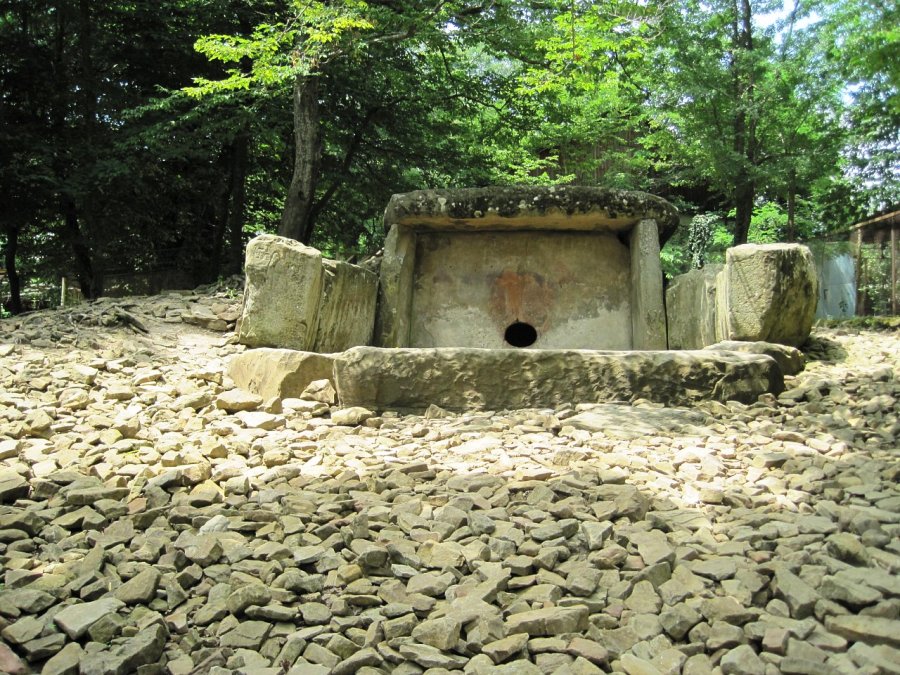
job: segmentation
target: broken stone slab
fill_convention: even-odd
[[[885,645],[896,648],[900,648],[900,620],[874,616],[857,615],[828,616],[825,622],[827,630],[849,640],[863,642],[870,645]]]
[[[632,439],[665,434],[671,432],[687,433],[694,427],[701,425],[705,422],[705,416],[695,411],[670,407],[658,409],[654,409],[610,403],[579,407],[580,412],[565,420],[564,427],[569,427],[590,432],[602,432],[615,438]]]
[[[676,277],[666,290],[666,310],[668,330],[668,348],[673,349],[700,349],[717,342],[716,319],[716,301],[717,275],[722,270],[722,265],[709,265],[701,269],[695,269]]]
[[[243,310],[237,326],[238,342],[253,347],[285,348],[323,352],[338,351],[370,342],[375,319],[377,286],[377,277],[369,270],[341,261],[326,260],[318,250],[290,239],[272,235],[259,235],[247,245],[245,269],[246,277]]]
[[[781,393],[784,379],[776,363],[769,357],[728,352],[676,351],[609,352],[580,350],[391,349],[356,347],[333,358],[336,386],[342,406],[361,406],[376,409],[423,409],[433,404],[449,410],[550,407],[569,402],[599,403],[643,398],[668,405],[686,405],[706,398],[754,402],[763,392]]]
[[[317,250],[291,239],[265,234],[254,238],[247,244],[245,267],[246,279],[243,310],[237,329],[238,340],[245,345],[256,347],[273,347],[310,350],[314,347],[323,280],[322,254]]]
[[[769,244],[765,245],[745,244],[727,250],[725,267],[720,275],[717,295],[719,320],[724,327],[722,337],[733,340],[774,342],[795,346],[802,344],[809,336],[818,298],[816,271],[813,256],[807,247],[796,244]]]
[[[341,261],[323,260],[323,284],[314,347],[315,351],[325,353],[337,352],[359,345],[367,345],[371,343],[375,319],[378,280],[375,274],[361,267]]]
[[[120,608],[124,607],[125,603],[115,598],[104,598],[91,602],[74,604],[66,607],[54,615],[54,621],[72,640],[76,640],[83,636],[93,624],[107,616],[116,613]]]
[[[228,367],[228,374],[237,386],[266,400],[274,398],[299,398],[310,383],[317,380],[333,380],[333,356],[287,349],[261,348],[246,351],[231,358]]]
[[[669,333],[669,349],[692,349],[705,347],[721,340],[760,341],[795,346],[802,344],[809,337],[817,301],[817,279],[812,255],[807,247],[795,244],[772,244],[768,245],[744,245],[728,249],[724,266],[709,266],[677,276],[666,292],[666,309]]]
[[[0,469],[0,503],[10,503],[14,502],[18,499],[27,497],[30,489],[28,481],[22,476],[16,472],[5,469]]]
[[[734,340],[726,340],[710,345],[706,349],[721,351],[735,351],[752,354],[761,354],[772,357],[779,365],[784,375],[792,376],[801,372],[805,366],[805,357],[799,349],[786,345],[762,341],[750,342]]]

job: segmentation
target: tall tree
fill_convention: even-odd
[[[735,245],[746,242],[759,182],[762,150],[760,134],[761,117],[766,111],[760,104],[759,87],[772,61],[773,40],[760,32],[754,22],[755,15],[773,8],[765,3],[751,4],[750,0],[719,0],[709,3],[687,0],[671,6],[664,35],[668,44],[659,52],[658,71],[663,76],[655,102],[659,127],[669,133],[658,134],[662,151],[690,170],[696,179],[706,179],[725,196],[734,212],[733,234]]]
[[[341,184],[322,186],[323,153],[328,152],[323,105],[338,92],[356,102],[358,94],[344,87],[348,71],[373,74],[389,69],[400,75],[401,82],[414,85],[409,92],[388,85],[391,93],[382,91],[374,104],[360,116],[338,173],[349,176],[366,134],[386,111],[415,94],[425,101],[431,95],[453,93],[441,104],[437,97],[429,102],[442,108],[464,99],[475,99],[487,84],[468,77],[463,83],[454,64],[465,47],[500,37],[499,29],[514,19],[516,3],[442,2],[430,4],[376,0],[369,2],[293,2],[276,22],[258,25],[249,39],[236,36],[212,35],[198,41],[198,49],[212,59],[235,64],[251,58],[253,65],[248,73],[235,66],[224,80],[198,79],[191,92],[198,95],[290,82],[294,124],[293,174],[286,198],[278,234],[308,242],[313,238],[317,221],[329,205]],[[414,88],[416,79],[431,85],[424,90]]]

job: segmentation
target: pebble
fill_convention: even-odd
[[[560,405],[557,409],[452,413],[432,407],[425,416],[338,407],[327,380],[312,384],[298,399],[265,401],[236,389],[224,374],[227,358],[244,349],[219,331],[233,324],[237,299],[201,293],[111,301],[2,321],[0,352],[0,671],[15,673],[349,674],[604,672],[706,674],[895,672],[900,652],[900,468],[897,461],[900,339],[889,333],[818,332],[807,348],[808,369],[788,379],[788,392],[751,405],[705,402],[690,411],[645,405]]]

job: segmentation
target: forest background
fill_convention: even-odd
[[[733,243],[807,240],[845,233],[848,225],[900,204],[900,6],[863,0],[660,0],[504,0],[411,2],[404,0],[0,0],[0,241],[6,288],[5,311],[20,312],[23,290],[69,274],[86,298],[98,297],[114,274],[179,270],[193,285],[240,273],[245,242],[258,232],[275,232],[315,245],[334,258],[373,254],[383,242],[381,216],[391,194],[415,189],[503,184],[578,184],[644,190],[667,198],[692,218],[662,251],[667,274],[680,273]]]

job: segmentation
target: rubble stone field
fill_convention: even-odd
[[[337,407],[330,386],[320,383],[298,399],[264,401],[234,388],[224,375],[227,358],[242,349],[227,331],[237,317],[240,302],[225,293],[106,301],[0,321],[0,672],[58,674],[372,675],[376,673],[653,674],[798,675],[900,673],[900,462],[898,413],[900,340],[896,332],[817,330],[805,347],[809,363],[780,396],[765,395],[753,404],[706,402],[689,411],[638,401],[542,410],[449,412],[433,407],[420,416]]]

